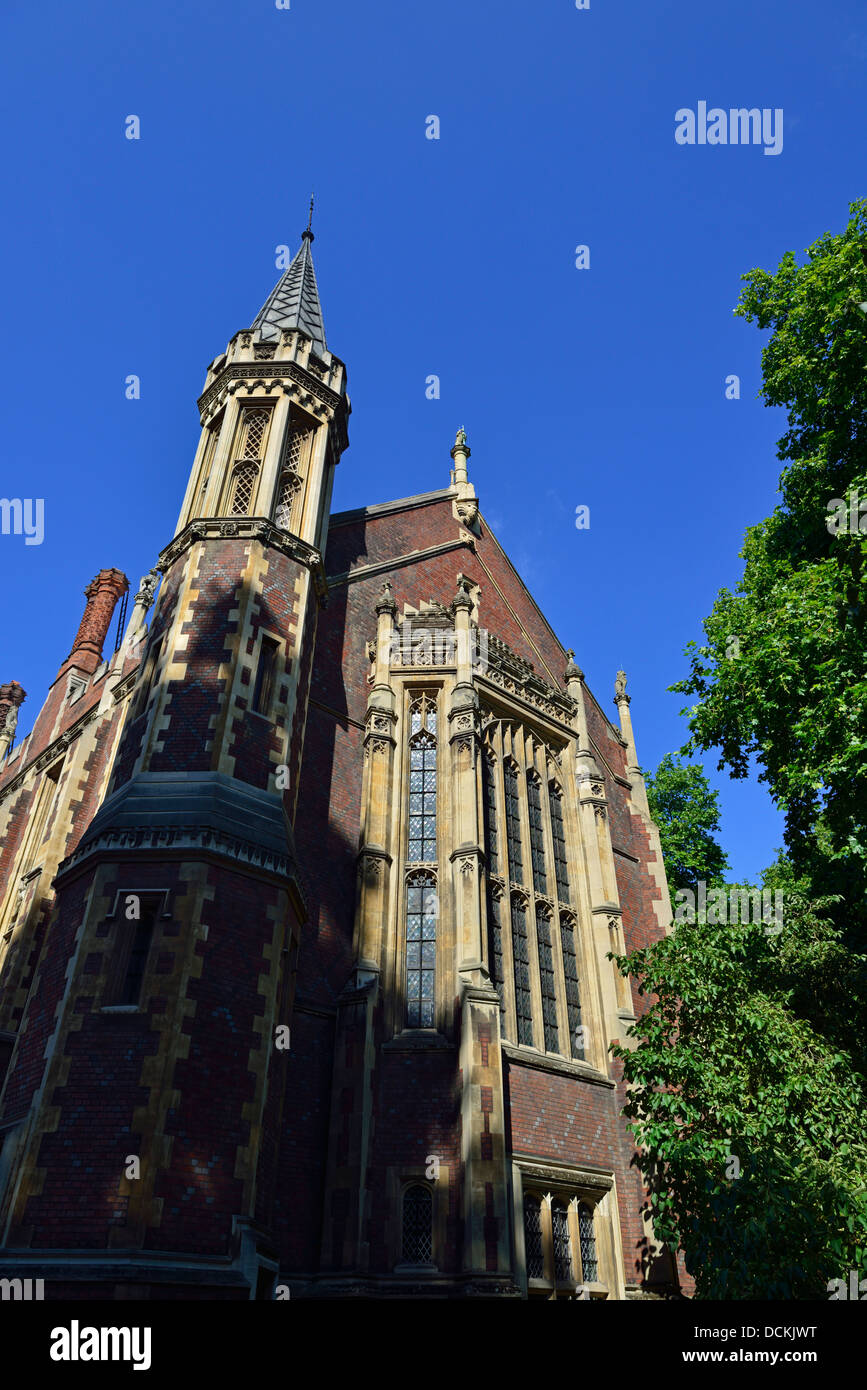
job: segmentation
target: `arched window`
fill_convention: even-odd
[[[585,1203],[580,1203],[578,1210],[579,1233],[583,1282],[588,1283],[596,1282],[598,1278],[598,1266],[594,1228],[593,1214],[591,1208]]]
[[[517,771],[511,763],[505,763],[504,768],[504,780],[507,838],[510,876],[513,882],[523,883],[523,866],[521,842],[521,826]]]
[[[535,891],[540,894],[547,894],[547,877],[545,863],[544,835],[542,815],[541,792],[538,780],[532,775],[528,775],[527,784],[531,857],[533,881]]]
[[[526,916],[526,901],[518,894],[513,894],[511,904],[512,950],[513,954],[517,1033],[518,1044],[533,1045],[532,1009],[529,964],[529,949]]]
[[[545,908],[537,910],[537,939],[543,1019],[544,1042],[545,1050],[551,1052],[559,1052],[559,1033],[557,1015],[557,1005],[554,972],[550,913]]]
[[[285,530],[290,529],[293,500],[301,485],[301,480],[299,476],[287,471],[282,474],[279,480],[277,489],[274,520],[277,526]]]
[[[524,1225],[527,1274],[530,1279],[544,1279],[544,1261],[541,1220],[541,1202],[536,1196],[527,1195],[524,1201]]]
[[[437,719],[435,698],[426,695],[412,702],[410,710],[410,770],[409,845],[408,858],[410,862],[435,862],[437,858],[436,834],[437,830]]]
[[[429,1188],[421,1184],[413,1184],[404,1191],[402,1206],[402,1240],[401,1253],[404,1262],[415,1264],[432,1264],[433,1248],[433,1212],[432,1195]]]
[[[553,1199],[551,1207],[552,1231],[555,1279],[558,1283],[572,1281],[572,1257],[567,1206],[561,1199]]]
[[[551,819],[554,855],[555,876],[557,889],[557,895],[560,902],[566,903],[570,902],[568,875],[568,866],[562,806],[562,794],[560,788],[552,782],[549,786],[549,806]]]
[[[495,760],[487,751],[482,762],[484,794],[485,836],[488,874],[500,874],[499,838],[498,834],[495,777]]]
[[[575,924],[571,916],[562,915],[560,924],[564,971],[566,1002],[571,1054],[573,1059],[585,1060],[584,1036],[582,1021],[579,979],[575,937]]]
[[[436,961],[436,933],[438,906],[435,875],[420,871],[410,875],[407,882],[406,925],[406,983],[407,1027],[432,1028],[434,1023]]]
[[[240,464],[236,469],[233,476],[232,492],[229,510],[230,515],[241,516],[248,514],[255,484],[258,473],[258,467],[252,462]]]

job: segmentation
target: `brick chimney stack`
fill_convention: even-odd
[[[84,591],[87,603],[71,652],[61,667],[61,673],[71,666],[92,673],[102,661],[103,645],[110,626],[117,600],[128,591],[129,581],[119,569],[102,569]]]

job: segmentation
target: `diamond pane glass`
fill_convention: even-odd
[[[485,830],[488,871],[493,874],[500,874],[495,778],[495,766],[492,759],[486,756],[483,761],[482,768],[484,787]]]
[[[523,867],[521,843],[520,814],[517,773],[513,767],[507,764],[504,769],[504,779],[509,867],[510,875],[513,881],[523,884]]]
[[[571,918],[564,916],[561,920],[561,940],[563,957],[567,1014],[572,1058],[583,1060],[585,1056],[582,1023],[578,969],[575,940],[575,925]]]
[[[527,783],[531,855],[533,879],[535,891],[542,894],[547,894],[547,881],[544,850],[544,839],[540,787],[535,778],[529,776]]]
[[[540,912],[537,918],[537,939],[543,1015],[544,1038],[546,1051],[557,1052],[559,1048],[559,1032],[558,1028],[551,931],[551,920]]]
[[[540,1279],[544,1277],[544,1264],[541,1222],[541,1208],[539,1200],[533,1197],[526,1197],[524,1204],[524,1218],[525,1248],[528,1278]]]
[[[579,1223],[579,1233],[581,1252],[582,1274],[584,1282],[595,1282],[598,1277],[598,1267],[593,1219],[593,1215],[589,1207],[585,1204],[581,1204],[578,1211]]]
[[[533,1046],[533,1033],[528,943],[525,906],[520,899],[513,897],[511,911],[512,938],[518,1043]]]
[[[433,1221],[432,1196],[429,1189],[420,1185],[414,1185],[405,1191],[403,1201],[402,1257],[405,1262],[417,1264],[432,1263],[432,1231]]]
[[[569,895],[568,866],[561,798],[559,790],[552,784],[549,788],[549,802],[552,830],[557,891],[559,901],[566,903],[570,901]]]
[[[572,1272],[571,1243],[569,1233],[567,1208],[561,1200],[554,1200],[551,1209],[555,1275],[557,1282],[571,1282]]]
[[[262,446],[271,412],[266,408],[246,408],[243,413],[243,446],[241,454],[242,459],[257,460],[261,458]]]
[[[406,938],[406,977],[407,1027],[432,1027],[434,1023],[434,993],[436,965],[436,931],[435,892],[436,882],[433,876],[416,874],[407,889]]]
[[[249,509],[256,477],[258,470],[254,464],[246,464],[236,471],[230,509],[230,515],[246,515]]]

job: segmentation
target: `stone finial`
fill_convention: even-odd
[[[13,740],[17,725],[19,708],[26,697],[23,687],[15,680],[0,686],[0,753],[4,752]]]
[[[568,649],[566,653],[567,660],[567,664],[564,678],[567,683],[573,679],[584,681],[584,673],[574,660],[575,655],[574,650]]]
[[[457,432],[454,447],[450,450],[450,455],[454,462],[454,484],[467,484],[468,480],[467,473],[467,461],[472,453],[467,443],[467,435],[462,426]]]
[[[620,704],[622,700],[629,704],[632,698],[626,692],[627,677],[625,671],[619,669],[615,683],[615,691],[614,704]]]
[[[151,607],[160,578],[160,571],[153,569],[141,578],[139,589],[134,598],[134,603],[141,606],[147,611]]]
[[[393,616],[397,611],[397,606],[394,597],[391,582],[387,580],[382,585],[380,596],[375,605],[375,610],[378,614],[384,612],[390,612]]]
[[[462,574],[457,577],[458,588],[453,601],[453,608],[459,608],[457,607],[472,609],[473,605],[472,597],[470,593],[469,582],[467,578]]]

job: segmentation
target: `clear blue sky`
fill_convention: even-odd
[[[482,508],[607,710],[618,666],[628,670],[640,760],[649,768],[685,739],[680,697],[668,693],[719,587],[736,583],[743,531],[773,508],[780,466],[774,453],[783,418],[758,403],[761,335],[732,315],[742,274],[845,224],[849,201],[863,194],[867,91],[867,17],[862,0],[732,0],[724,5],[595,0],[582,12],[569,0],[409,3],[405,0],[294,0],[285,12],[269,0],[153,0],[147,5],[6,1],[0,95],[6,199],[2,231],[4,450],[0,495],[45,498],[46,536],[41,547],[0,535],[0,681],[17,677],[29,691],[19,730],[25,734],[70,643],[83,607],[82,589],[100,566],[119,566],[136,582],[172,535],[199,429],[195,405],[207,364],[253,316],[277,278],[275,247],[299,241],[311,187],[317,195],[315,254],[329,345],[347,362],[354,417],[333,500],[338,510],[446,485],[455,428],[466,426]],[[757,874],[781,840],[780,821],[763,788],[719,776],[706,761],[722,794],[724,843],[739,878]],[[674,112],[698,105],[784,109],[784,150],[774,157],[760,147],[677,145]],[[724,399],[727,374],[741,376],[741,400]],[[140,401],[123,398],[128,373],[142,380]],[[141,117],[141,140],[123,138],[127,115]],[[590,245],[590,270],[575,269],[575,245]],[[425,378],[441,376],[441,400],[425,399]],[[575,530],[577,505],[590,505],[590,531]],[[425,139],[425,118],[440,117],[440,141]]]

